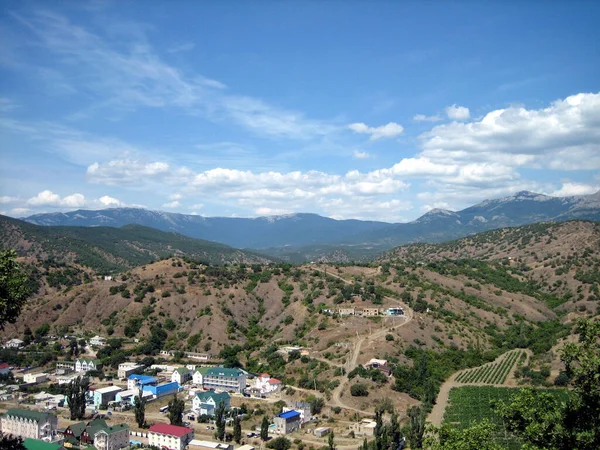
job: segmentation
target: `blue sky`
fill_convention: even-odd
[[[0,14],[0,213],[18,217],[35,213],[126,206],[210,216],[253,216],[312,211],[330,217],[399,221],[413,220],[432,208],[460,209],[483,200],[526,190],[561,196],[590,194],[600,189],[600,5],[596,2],[377,2],[174,1],[130,2],[4,2]]]

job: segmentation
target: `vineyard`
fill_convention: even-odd
[[[459,374],[455,381],[459,383],[463,383],[468,384],[473,383],[496,384],[503,384],[515,364],[524,353],[520,350],[513,350],[506,353],[494,362],[472,369],[463,372]]]
[[[453,388],[449,394],[449,402],[444,415],[444,423],[452,424],[454,427],[463,428],[469,427],[472,424],[486,418],[498,427],[494,437],[496,442],[504,448],[513,449],[520,449],[521,445],[515,437],[504,430],[500,417],[496,414],[491,405],[491,401],[509,401],[511,396],[520,389],[488,386],[463,386],[465,387]],[[569,393],[565,390],[553,389],[544,391],[559,397],[560,400],[566,401]]]

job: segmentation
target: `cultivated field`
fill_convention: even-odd
[[[458,375],[455,381],[458,383],[472,384],[470,383],[499,384],[503,384],[516,363],[524,352],[520,350],[514,350],[504,354],[502,357],[493,362],[473,369],[467,370]]]

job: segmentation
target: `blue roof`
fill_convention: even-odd
[[[279,417],[285,419],[291,419],[300,416],[300,412],[292,410],[292,411],[283,412],[276,417]]]
[[[130,380],[136,380],[141,382],[142,384],[155,382],[158,380],[154,377],[145,375],[134,374],[132,374],[127,378]]]

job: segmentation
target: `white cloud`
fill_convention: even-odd
[[[391,122],[385,125],[377,127],[370,127],[363,123],[355,123],[348,125],[348,128],[356,133],[363,134],[370,134],[370,140],[377,140],[381,138],[392,138],[397,136],[403,133],[404,129],[401,125]]]
[[[115,198],[106,195],[98,199],[99,203],[104,206],[107,207],[121,207],[125,205],[119,200]]]
[[[600,190],[600,185],[591,185],[579,183],[571,182],[564,182],[561,188],[550,193],[549,195],[558,197],[562,197],[584,195],[594,194]]]
[[[445,111],[448,117],[453,120],[463,121],[470,118],[470,113],[469,108],[461,106],[454,105],[446,107]]]
[[[62,200],[60,196],[48,190],[40,192],[37,196],[30,198],[26,203],[33,206],[59,206]]]
[[[417,114],[413,116],[413,121],[422,122],[434,122],[441,121],[442,117],[438,115],[427,116],[422,114]]]
[[[183,199],[182,198],[182,196],[180,193],[177,193],[169,195],[169,199],[174,201]]]
[[[195,210],[202,209],[204,206],[205,205],[201,203],[197,203],[189,207],[189,209]]]
[[[13,208],[11,211],[11,215],[17,216],[18,217],[23,216],[31,212],[31,209],[22,207],[16,207],[18,208]]]
[[[90,208],[122,207],[127,205],[117,199],[106,195],[96,199],[86,199],[84,195],[80,193],[69,194],[63,197],[49,190],[43,190],[35,196],[28,199],[23,206],[39,209],[43,209],[47,208],[63,210],[76,209],[85,207]]]
[[[370,155],[369,153],[364,151],[354,150],[353,153],[353,157],[357,159],[366,159],[370,157]]]
[[[5,196],[0,196],[0,204],[5,204],[14,203],[20,200],[19,199],[18,197]]]
[[[172,208],[177,208],[182,205],[181,204],[179,201],[176,200],[171,202],[165,203],[162,206],[162,207],[171,209]]]

